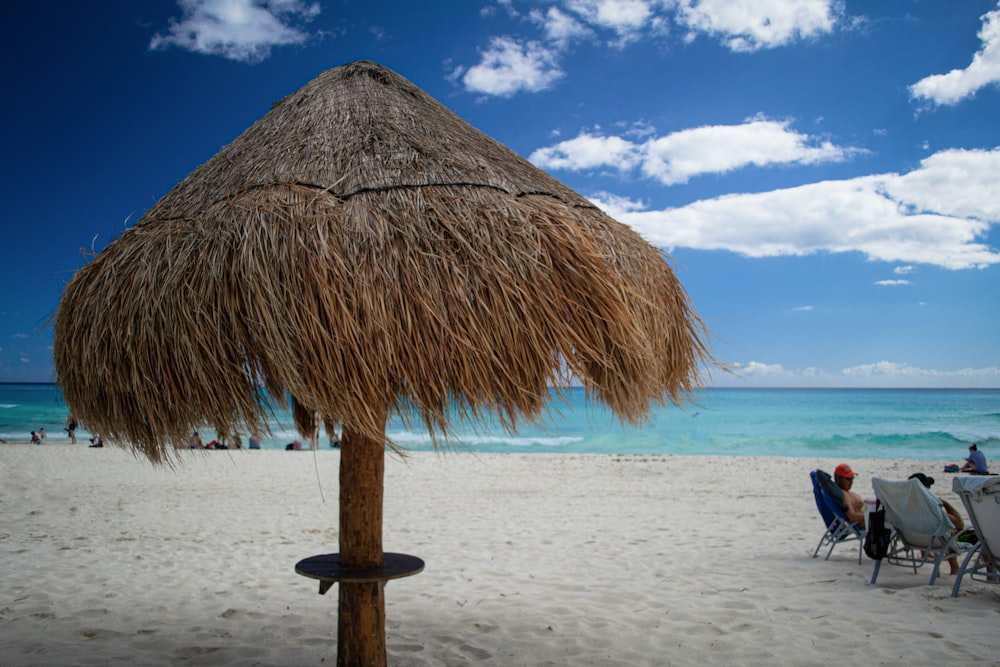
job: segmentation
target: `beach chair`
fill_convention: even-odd
[[[971,580],[996,584],[1000,583],[1000,477],[955,477],[953,481],[953,491],[959,495],[979,540],[963,560],[952,590],[952,596],[957,597],[963,577],[967,574]]]
[[[892,536],[888,552],[884,558],[875,561],[871,583],[875,585],[882,562],[912,568],[915,575],[918,568],[927,563],[933,563],[929,584],[935,584],[941,563],[951,557],[960,555],[972,546],[958,539],[974,531],[969,530],[957,531],[945,512],[940,500],[917,479],[911,479],[899,481],[873,477],[872,484],[877,500],[885,510],[887,523],[892,527]]]
[[[834,548],[840,543],[858,540],[858,563],[861,563],[863,540],[865,531],[848,520],[845,513],[846,507],[844,503],[842,490],[835,483],[828,473],[822,470],[817,470],[810,473],[816,505],[826,526],[826,530],[814,552],[813,557],[817,557],[822,548],[829,546],[825,559],[829,559]]]

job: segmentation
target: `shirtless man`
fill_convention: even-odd
[[[861,496],[851,491],[854,477],[857,475],[848,464],[843,463],[836,466],[834,474],[834,480],[838,487],[842,490],[846,507],[845,514],[848,520],[863,529],[865,528],[865,504]]]

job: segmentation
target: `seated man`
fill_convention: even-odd
[[[958,512],[950,503],[945,500],[935,496],[940,503],[947,517],[952,523],[957,531],[963,530],[965,526],[962,517]],[[933,485],[935,481],[933,477],[929,477],[920,471],[909,476],[908,479],[918,479],[925,488],[930,489]],[[956,575],[959,571],[959,567],[957,557],[953,556],[948,559],[951,575]]]
[[[985,455],[979,451],[976,443],[973,443],[969,448],[970,455],[965,459],[965,463],[960,468],[960,472],[968,472],[974,474],[986,475],[990,474],[988,470]]]
[[[851,491],[853,480],[857,475],[848,464],[843,463],[836,466],[834,474],[834,481],[843,492],[846,516],[849,521],[863,529],[865,528],[865,504],[861,496]]]

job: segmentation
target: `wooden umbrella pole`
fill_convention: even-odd
[[[343,567],[376,568],[382,565],[383,557],[382,538],[385,455],[383,441],[360,436],[345,423],[341,440],[340,487],[340,557]],[[343,667],[360,665],[380,667],[386,665],[385,612],[383,582],[341,582],[339,586],[338,622],[338,665]]]

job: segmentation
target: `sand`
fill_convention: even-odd
[[[818,466],[831,471],[838,461],[826,459],[475,454],[412,453],[406,461],[390,457],[386,470],[385,549],[419,556],[427,562],[423,574],[389,583],[386,590],[388,658],[391,665],[826,665],[834,659],[843,664],[1000,664],[1000,587],[965,581],[958,598],[950,598],[953,576],[928,586],[929,572],[884,566],[876,586],[869,585],[873,561],[858,563],[855,545],[838,547],[829,561],[810,557],[824,529],[813,502],[808,472]],[[337,451],[186,452],[178,468],[156,467],[119,449],[61,445],[1,446],[0,467],[0,665],[334,665],[336,653],[336,588],[321,597],[317,583],[293,572],[298,559],[337,550]],[[865,459],[849,461],[862,475],[854,489],[871,497],[871,475],[903,478],[920,469],[937,477],[936,493],[960,506],[939,463]]]

